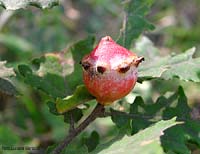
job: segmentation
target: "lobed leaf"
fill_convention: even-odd
[[[118,43],[127,48],[131,48],[130,47],[133,41],[134,40],[145,30],[153,30],[154,28],[154,27],[145,17],[150,10],[151,5],[153,4],[154,0],[130,0],[124,2],[124,7],[125,15],[122,29],[121,29],[119,37],[117,41]]]
[[[80,64],[81,59],[93,49],[94,40],[95,40],[93,36],[89,36],[89,37],[83,40],[79,41],[63,51],[54,53],[48,53],[43,56],[43,57],[32,60],[34,64],[38,65],[39,69],[37,70],[37,74],[41,76],[42,76],[48,73],[55,74],[56,74],[63,77],[64,78],[68,88],[68,91],[71,93],[75,90],[78,85],[82,84],[82,68]]]
[[[59,1],[60,0],[0,0],[0,6],[1,6],[8,10],[15,10],[28,7],[29,6],[34,6],[44,9],[51,8],[56,5],[58,5]]]
[[[140,82],[146,80],[157,78],[161,78],[167,80],[175,78],[175,77],[180,79],[181,80],[187,81],[200,82],[200,58],[193,58],[193,56],[195,52],[195,48],[192,48],[183,53],[179,54],[174,54],[167,56],[163,57],[159,56],[158,49],[156,49],[150,41],[146,38],[141,38],[140,42],[136,43],[136,51],[140,51],[137,53],[145,57],[145,62],[140,65],[138,70],[139,72],[139,77],[138,81]]]
[[[82,82],[82,68],[79,63],[83,57],[85,55],[90,52],[93,48],[94,41],[94,37],[90,36],[89,37],[76,43],[64,51],[55,53],[48,53],[41,57],[37,58],[32,61],[34,68],[27,65],[19,65],[18,68],[19,72],[23,77],[25,82],[35,88],[39,89],[55,99],[57,104],[52,104],[52,102],[48,103],[52,113],[57,114],[66,112],[75,108],[79,105],[89,100],[94,99],[94,97],[90,95],[86,88],[83,86],[79,86]],[[75,93],[70,96],[73,92]],[[53,108],[56,106],[56,109]]]
[[[79,105],[94,98],[87,90],[84,85],[80,85],[82,82],[82,69],[80,64],[79,63],[83,57],[93,49],[94,39],[94,37],[90,36],[89,37],[76,43],[64,51],[56,53],[49,53],[42,57],[38,59],[33,60],[34,64],[38,65],[39,69],[37,71],[37,75],[46,77],[49,73],[58,75],[59,76],[65,78],[64,83],[66,90],[62,89],[59,90],[63,91],[64,90],[66,98],[63,98],[64,95],[59,95],[55,93],[53,89],[46,87],[42,87],[45,86],[41,84],[39,85],[35,85],[36,87],[37,88],[42,90],[48,94],[54,95],[53,96],[58,99],[56,99],[55,106],[51,103],[49,103],[50,107],[50,111],[55,114],[61,114],[70,110],[73,112],[77,111],[77,109],[73,110],[71,110],[75,108]],[[68,117],[66,112],[65,117],[65,121],[68,121]],[[30,81],[31,80],[27,79],[28,82],[34,86]],[[68,95],[73,92],[74,91],[73,95]],[[21,74],[23,74],[23,71],[21,71]],[[56,106],[56,109],[53,108]],[[50,81],[49,79],[49,83],[50,85]],[[82,117],[82,113],[81,116],[79,117]]]
[[[62,66],[60,62],[60,56],[59,58],[60,54],[58,53],[54,53],[50,54],[45,54],[45,56],[42,56],[42,57],[38,59],[34,59],[33,62],[34,63],[39,65],[39,70],[38,68],[37,73],[39,76],[43,76],[49,73],[54,74],[58,74],[56,75],[62,76],[63,74],[63,70]]]
[[[166,130],[165,134],[161,139],[162,147],[163,147],[165,151],[171,150],[173,152],[181,154],[187,154],[191,153],[191,152],[187,145],[190,143],[194,144],[198,147],[200,147],[200,138],[198,134],[200,133],[200,125],[199,121],[193,120],[190,115],[191,111],[187,103],[187,99],[182,88],[180,87],[176,93],[167,98],[163,96],[160,96],[155,103],[151,104],[145,104],[142,98],[137,96],[133,104],[131,104],[130,111],[127,115],[125,119],[129,119],[129,123],[131,123],[132,134],[138,133],[141,130],[146,128],[156,122],[162,119],[170,119],[175,116],[177,117],[177,120],[184,122],[182,125],[178,125]],[[118,114],[119,118],[120,118],[121,114]],[[117,118],[117,115],[115,115],[115,118]],[[119,122],[115,120],[114,122]]]
[[[35,73],[32,70],[28,65],[20,65],[19,64],[18,69],[20,73],[23,77],[25,82],[33,87],[43,91],[44,92],[50,96],[54,98],[60,97],[64,97],[66,95],[67,91],[67,90],[64,79],[60,76],[55,74],[52,74],[48,73],[43,76],[39,76]]]
[[[126,154],[152,154],[165,154],[165,153],[162,148],[161,143],[160,137],[164,134],[164,130],[173,126],[177,124],[179,124],[174,117],[172,119],[164,121],[165,120],[162,120],[138,133],[132,136],[125,136],[120,139],[116,141],[114,140],[109,142],[105,144],[99,145],[96,150],[91,153],[93,154]]]

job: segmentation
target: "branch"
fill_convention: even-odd
[[[147,119],[151,119],[156,117],[152,116],[144,115],[132,114],[124,112],[113,110],[110,111],[112,112],[105,112],[104,107],[104,106],[98,103],[89,116],[76,128],[74,128],[74,123],[72,115],[70,113],[70,128],[69,133],[61,143],[56,147],[52,153],[55,154],[60,154],[64,148],[68,146],[74,138],[78,135],[91,123],[97,118],[100,117],[106,117],[116,115],[124,115],[132,119],[138,117],[136,118],[141,117]],[[162,118],[161,116],[159,117],[159,116],[155,118]]]
[[[104,106],[98,103],[90,115],[76,128],[72,130],[73,129],[70,129],[71,131],[61,143],[54,149],[53,154],[60,154],[63,149],[69,145],[74,138],[78,135],[92,122],[97,118],[102,116],[104,113]]]

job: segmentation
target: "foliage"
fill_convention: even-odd
[[[7,0],[1,0],[0,3],[0,5],[9,10],[14,10],[22,8],[26,8],[29,5],[35,6],[45,9],[45,8],[49,8],[53,7],[53,6],[58,4],[58,0],[32,0],[28,1],[24,0],[11,0],[13,1]]]
[[[139,69],[139,81],[151,79],[156,78],[161,78],[167,80],[175,78],[175,77],[180,79],[181,80],[197,82],[200,82],[200,69],[199,71],[200,63],[200,58],[193,58],[194,52],[195,54],[195,49],[194,47],[188,50],[183,53],[176,55],[178,54],[172,54],[165,57],[161,57],[157,51],[157,49],[153,46],[151,41],[146,38],[142,38],[139,43],[141,44],[136,47],[136,50],[138,50],[138,53],[146,58],[144,64]],[[140,46],[144,47],[144,49],[141,49]]]
[[[128,115],[113,114],[114,116],[112,117],[114,122],[120,127],[126,126],[131,128],[131,134],[134,134],[154,123],[162,119],[169,119],[175,116],[177,117],[177,120],[184,122],[182,125],[178,125],[169,129],[165,131],[166,136],[161,137],[161,141],[162,145],[165,150],[171,150],[175,152],[183,154],[190,153],[190,151],[185,144],[188,143],[196,143],[199,147],[200,139],[198,136],[198,130],[200,129],[200,125],[198,121],[192,119],[190,115],[191,111],[187,103],[187,99],[182,88],[179,87],[178,91],[172,95],[167,98],[160,96],[155,103],[146,105],[141,97],[136,97],[135,101],[130,107],[130,111]],[[121,116],[124,118],[127,124],[121,124]],[[118,111],[112,110],[113,113]],[[130,123],[132,125],[126,125]],[[177,134],[178,131],[178,136]]]
[[[94,154],[98,153],[99,154],[111,154],[109,153],[115,154],[119,154],[128,153],[126,154],[139,153],[147,154],[151,153],[160,154],[164,154],[164,152],[160,145],[161,143],[160,137],[164,134],[164,130],[174,125],[179,124],[174,120],[176,119],[170,119],[172,120],[165,121],[161,121],[152,126],[147,128],[133,136],[126,136],[116,137],[117,139],[118,140],[114,139],[108,143],[99,146],[94,152]]]
[[[144,30],[151,30],[155,27],[146,19],[145,20],[145,15],[148,13],[150,8],[154,1],[155,0],[131,0],[129,1],[125,1],[124,4],[125,15],[122,30],[121,28],[120,35],[118,41],[118,43],[122,45],[127,48],[130,48],[131,45],[133,40],[137,38]]]
[[[123,1],[121,5],[118,1],[109,2],[101,0],[83,2],[79,1],[75,2],[61,2],[62,7],[60,7],[46,11],[30,9],[34,13],[40,11],[41,18],[44,22],[37,25],[38,33],[25,28],[17,33],[16,27],[8,26],[6,26],[1,30],[0,39],[0,55],[2,55],[0,63],[0,112],[0,145],[17,146],[30,146],[39,148],[42,152],[51,153],[55,147],[59,145],[66,135],[73,136],[78,135],[67,147],[63,149],[62,153],[105,154],[113,153],[158,154],[172,153],[175,154],[189,154],[200,149],[200,135],[199,113],[192,103],[199,101],[198,94],[193,101],[185,96],[188,92],[193,94],[193,86],[190,90],[188,85],[195,84],[199,90],[200,74],[200,60],[197,46],[191,48],[183,52],[180,48],[178,52],[173,49],[164,50],[160,46],[156,47],[153,42],[158,43],[151,37],[156,33],[163,30],[155,27],[150,21],[150,16],[146,17],[149,13],[153,19],[156,15],[150,11],[157,5],[163,8],[173,5],[166,1],[164,6],[153,0],[133,0]],[[82,81],[82,69],[79,63],[83,57],[93,50],[95,39],[99,37],[96,32],[100,31],[104,35],[106,30],[95,25],[102,24],[100,20],[101,16],[105,17],[106,22],[111,19],[110,14],[114,17],[119,18],[119,9],[124,8],[124,14],[123,25],[118,38],[117,42],[127,48],[130,48],[140,56],[145,56],[145,61],[138,68],[138,85],[142,90],[141,95],[137,90],[137,86],[130,94],[131,101],[127,104],[126,99],[119,100],[113,105],[106,107],[98,116],[91,112],[97,102],[93,96],[88,92]],[[52,29],[48,29],[54,22],[55,30],[59,36],[47,43],[46,48],[52,47],[51,41],[61,47],[65,44],[70,44],[66,40],[75,40],[86,35],[85,39],[81,39],[69,45],[61,51],[52,52],[40,51],[38,45],[45,46],[41,40],[37,40],[37,44],[29,38],[43,35],[46,29],[44,40],[48,40],[51,37]],[[50,8],[57,5],[58,1],[52,0],[39,1],[34,0],[30,1],[14,1],[0,0],[0,4],[7,9],[15,10],[21,8],[27,8],[30,4],[42,8]],[[167,91],[161,94],[157,92],[157,88],[153,83],[159,81],[160,83],[159,88],[165,90],[166,86],[174,88],[174,85],[182,84],[176,90]],[[149,89],[151,95],[146,98],[143,93],[145,90],[145,83],[151,85]],[[17,13],[15,14],[16,18],[20,19],[24,16],[33,17],[24,10],[19,10],[23,13],[17,17]],[[106,33],[110,30],[114,30],[116,25],[111,20],[111,28],[107,22],[106,26],[110,28]],[[94,115],[101,118],[92,123],[88,122],[88,116],[91,121],[95,120]],[[85,127],[83,127],[85,120],[89,127],[87,130],[82,132]],[[95,31],[95,36],[88,34],[88,31]],[[74,6],[80,6],[81,10],[76,10]],[[156,28],[153,33],[145,32]],[[35,26],[29,20],[30,28]],[[69,36],[65,37],[66,28]],[[0,153],[8,152],[1,149]],[[39,16],[33,22],[38,22]],[[92,23],[93,25],[88,25],[84,22]],[[118,27],[115,33],[120,32]],[[76,134],[77,129],[81,134]],[[10,27],[14,29],[8,32]],[[23,35],[18,35],[23,31]],[[148,36],[143,36],[144,32]],[[133,92],[138,92],[136,96]]]
[[[78,86],[76,90],[74,92],[72,96],[67,96],[67,97],[63,99],[59,99],[59,97],[56,101],[56,107],[59,113],[63,113],[68,111],[83,103],[88,101],[91,100],[96,99],[91,95],[90,94],[84,85],[79,85],[81,86]]]
[[[8,68],[5,66],[6,62],[5,61],[1,61],[0,63],[0,67],[1,73],[0,74],[0,78],[7,78],[7,77],[15,75],[14,70],[13,72],[13,68]]]
[[[19,139],[20,140],[18,136],[13,132],[12,131],[11,129],[5,126],[1,126],[0,129],[1,134],[0,139],[0,144],[4,146],[10,146],[15,145],[18,141],[19,143]],[[6,139],[9,138],[9,140]]]
[[[4,61],[0,61],[0,93],[3,93],[5,95],[11,95],[11,96],[16,94],[16,90],[14,86],[10,80],[9,79],[10,76],[14,76],[15,74],[13,70],[13,68],[9,68],[5,66],[6,62]]]

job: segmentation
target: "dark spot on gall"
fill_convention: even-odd
[[[106,71],[106,68],[102,66],[97,66],[97,72],[98,72],[102,74]]]
[[[81,63],[81,64],[84,69],[85,71],[86,69],[86,71],[90,68],[91,64],[87,62],[85,62]]]
[[[118,72],[121,73],[126,73],[130,68],[130,66],[125,66],[127,67],[123,67],[119,68]]]

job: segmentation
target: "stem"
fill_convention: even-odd
[[[98,103],[94,109],[88,117],[76,128],[72,130],[71,131],[61,143],[54,149],[53,154],[60,154],[63,149],[68,146],[71,141],[78,135],[92,122],[98,117],[102,117],[101,116],[104,112],[104,106]]]
[[[127,26],[128,16],[126,12],[124,12],[124,16],[123,25],[123,46],[126,46],[126,38],[127,30]]]

